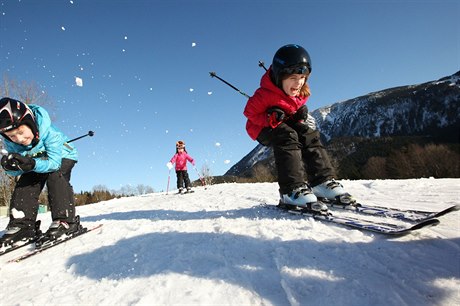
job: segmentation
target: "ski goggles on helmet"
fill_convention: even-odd
[[[281,71],[282,74],[289,74],[287,75],[294,74],[301,74],[308,75],[310,72],[310,70],[308,66],[303,64],[301,65],[297,65],[289,67],[283,68]]]

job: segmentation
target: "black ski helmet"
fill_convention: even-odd
[[[271,76],[273,81],[276,86],[281,87],[282,77],[286,75],[293,74],[310,74],[312,70],[311,60],[309,54],[304,48],[299,45],[293,44],[289,44],[282,47],[275,53],[272,64],[271,68],[272,72]]]
[[[20,125],[25,124],[31,129],[34,135],[34,140],[38,139],[38,129],[37,125],[35,121],[35,117],[32,111],[26,104],[14,99],[5,97],[5,98],[0,99],[0,134],[6,138],[9,139],[4,133],[11,130],[18,128]]]

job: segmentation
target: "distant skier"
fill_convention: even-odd
[[[52,222],[44,237],[51,239],[56,239],[64,234],[69,234],[79,229],[79,222],[75,215],[74,194],[70,183],[71,171],[77,160],[77,150],[70,144],[65,142],[69,139],[53,125],[47,111],[42,107],[35,105],[29,105],[7,97],[0,99],[0,133],[4,138],[3,144],[8,153],[1,158],[1,165],[8,175],[18,177],[11,200],[9,219],[5,234],[0,238],[0,246],[12,245],[21,240],[25,241],[33,239],[36,234],[35,224],[38,212],[39,202],[39,196],[46,183],[48,190],[48,199],[51,210]]]
[[[265,146],[272,146],[277,170],[280,196],[280,204],[285,205],[305,206],[314,211],[327,211],[327,205],[317,201],[317,197],[333,200],[339,199],[342,203],[350,203],[354,199],[344,190],[342,185],[334,180],[336,175],[328,156],[320,140],[320,135],[316,128],[316,123],[314,119],[309,113],[305,104],[310,94],[310,89],[307,80],[312,70],[310,56],[304,48],[298,45],[290,44],[280,48],[274,56],[272,64],[261,80],[261,86],[248,101],[243,114],[248,118],[246,128],[250,137]],[[306,173],[308,173],[309,185],[306,180]]]
[[[177,179],[177,187],[179,193],[188,192],[192,192],[191,188],[191,184],[187,170],[187,161],[195,165],[194,159],[188,154],[186,150],[184,141],[179,140],[176,144],[176,152],[169,162],[167,164],[167,168],[172,169],[175,163],[175,168]]]

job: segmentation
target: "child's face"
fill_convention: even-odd
[[[18,144],[22,145],[27,146],[31,144],[34,138],[34,136],[32,130],[27,125],[23,124],[18,127],[18,128],[8,131],[4,133],[10,140]]]
[[[305,84],[306,80],[306,76],[303,74],[291,74],[293,75],[289,75],[286,79],[282,80],[282,86],[283,90],[287,95],[291,96],[295,96],[299,95],[301,89],[304,84]]]

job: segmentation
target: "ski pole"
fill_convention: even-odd
[[[221,78],[214,72],[209,72],[210,76],[218,79],[235,90],[244,96],[248,98],[250,98],[250,96],[245,93],[241,91],[233,85]]]
[[[204,180],[199,173],[199,172],[195,166],[193,166],[195,170],[196,171],[199,178],[202,184],[205,188],[206,190],[206,185]]]
[[[168,194],[170,181],[170,177],[171,169],[169,169],[168,176],[167,187],[166,194]]]
[[[66,142],[68,143],[78,140],[87,136],[88,136],[92,137],[94,134],[94,132],[93,131],[89,131],[87,134],[77,137]]]
[[[265,66],[263,61],[259,61],[259,65],[257,66],[262,67],[265,71],[269,71],[268,70]]]

